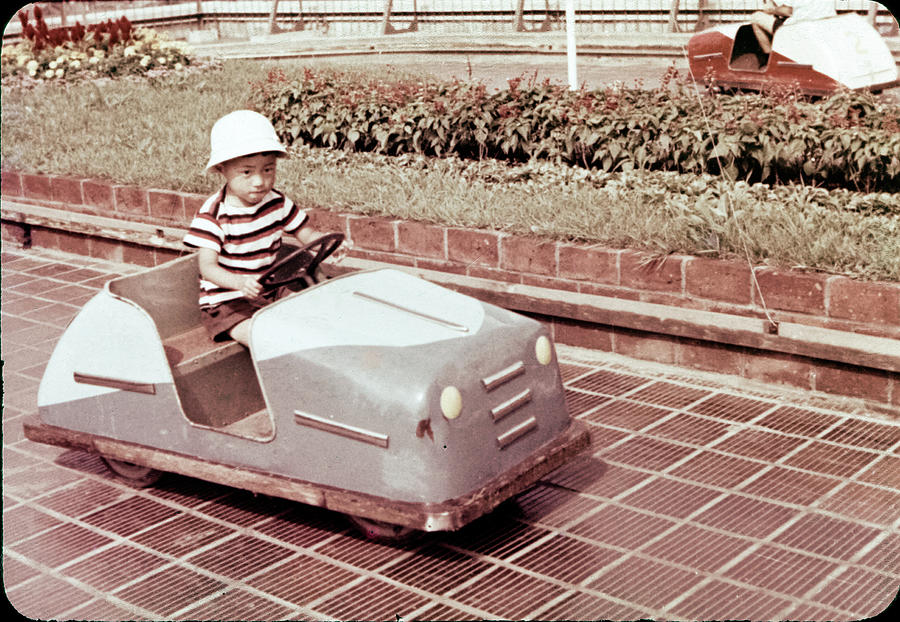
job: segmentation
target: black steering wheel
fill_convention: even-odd
[[[259,279],[264,291],[268,291],[308,278],[314,283],[318,282],[315,276],[315,272],[321,262],[337,250],[345,238],[344,234],[338,233],[331,233],[322,236],[300,248],[294,250],[275,262]]]

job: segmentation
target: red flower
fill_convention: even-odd
[[[81,23],[76,21],[75,26],[72,27],[70,31],[70,37],[71,41],[76,42],[83,40],[85,35],[85,28]]]
[[[131,38],[132,29],[132,25],[125,15],[124,15],[118,20],[117,24],[120,30],[121,34],[121,38],[124,42]]]

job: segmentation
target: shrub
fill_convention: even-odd
[[[853,189],[826,189],[799,184],[765,185],[729,181],[721,176],[640,170],[608,171],[535,158],[523,163],[479,156],[478,146],[485,143],[486,121],[478,116],[489,97],[482,86],[453,85],[466,96],[451,102],[474,130],[453,139],[474,149],[470,158],[445,153],[439,158],[411,152],[394,157],[373,151],[315,148],[296,140],[289,157],[279,163],[279,187],[302,206],[491,229],[646,250],[748,259],[753,263],[787,267],[801,266],[860,277],[900,280],[900,193],[861,193]],[[2,156],[4,169],[110,180],[118,184],[201,193],[213,192],[216,180],[202,171],[208,155],[209,128],[217,117],[248,104],[248,84],[274,65],[248,60],[228,60],[212,71],[172,73],[148,79],[110,81],[99,88],[91,81],[60,86],[53,80],[29,89],[3,87]],[[358,85],[377,83],[388,91],[402,73],[360,65]],[[276,70],[264,83],[278,86],[289,79]],[[347,95],[361,99],[369,95],[357,87]],[[424,88],[413,78],[407,88]],[[358,136],[361,146],[372,137]],[[294,61],[299,72],[306,61]]]
[[[168,40],[151,29],[133,27],[126,17],[85,27],[77,21],[73,27],[47,28],[39,7],[34,5],[34,24],[29,21],[27,11],[18,12],[25,40],[12,45],[4,46],[0,55],[0,73],[5,83],[11,80],[28,81],[50,81],[146,74],[155,70],[180,70],[192,63],[189,50],[181,43]]]
[[[419,80],[376,81],[359,74],[305,69],[302,76],[292,79],[276,69],[254,87],[254,103],[272,119],[284,140],[318,146],[389,154],[414,153],[439,156],[453,154],[466,158],[493,158],[518,162],[540,159],[609,171],[641,169],[698,173],[725,173],[729,179],[769,183],[801,182],[874,191],[900,190],[900,131],[898,107],[867,93],[842,92],[818,101],[805,101],[791,93],[732,95],[710,91],[702,95],[679,78],[673,68],[656,90],[631,89],[615,86],[593,91],[572,91],[559,84],[525,82],[521,77],[509,81],[509,88],[489,95],[481,84]]]

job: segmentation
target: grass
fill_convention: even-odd
[[[750,186],[715,178],[640,171],[610,175],[545,163],[512,166],[492,161],[471,162],[324,151],[299,146],[279,167],[279,186],[302,205],[538,235],[553,239],[575,240],[668,253],[747,257],[752,263],[804,268],[884,280],[900,280],[900,198],[896,195],[866,195],[845,191],[826,192],[799,186]],[[208,131],[215,119],[231,110],[248,106],[251,81],[261,80],[271,63],[228,61],[217,67],[183,76],[37,87],[29,90],[2,88],[2,166],[27,171],[107,179],[119,183],[202,193],[213,192],[219,180],[202,172],[208,153]],[[298,62],[279,62],[288,73]],[[386,70],[385,80],[398,75],[395,70]]]

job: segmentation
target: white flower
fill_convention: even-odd
[[[138,52],[134,46],[128,46],[124,49],[123,53],[125,57],[129,57],[134,55]]]
[[[177,71],[181,71],[179,70],[183,69],[183,65],[180,63],[176,63],[174,67],[174,69]]]
[[[166,64],[167,60],[168,59],[164,56],[161,56],[157,58],[157,62],[162,65]]]
[[[32,69],[28,71],[28,75],[32,77],[36,77],[37,73],[37,71]]]
[[[64,73],[65,73],[63,68],[58,68],[55,73],[56,77],[59,78],[63,77]]]
[[[51,61],[48,66],[50,70],[53,70],[57,68],[58,64],[56,61]]]
[[[144,67],[147,67],[150,63],[152,59],[149,55],[144,55],[140,60],[140,65]]]
[[[44,72],[43,76],[45,79],[49,79],[53,77],[54,75],[54,71],[50,69],[49,69]]]
[[[77,70],[81,68],[81,63],[78,59],[74,60],[70,63],[70,68],[74,70]]]
[[[39,63],[35,60],[31,59],[26,65],[26,70],[31,74],[37,73],[36,72],[39,67]]]
[[[67,59],[68,58],[64,55],[60,55],[56,60],[56,64],[60,64],[64,63]]]
[[[97,64],[100,60],[100,57],[96,56],[91,56],[88,62],[93,65],[93,64]]]

